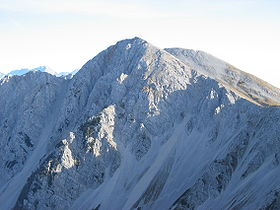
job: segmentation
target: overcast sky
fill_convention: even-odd
[[[278,62],[280,58],[280,0],[274,0],[138,0],[108,0],[104,1],[86,0],[0,0],[0,72],[7,72],[11,70],[23,68],[33,68],[42,65],[46,65],[58,72],[75,70],[80,68],[84,63],[109,46],[122,39],[138,36],[161,48],[168,47],[178,47],[202,50],[220,58],[245,71],[253,74],[275,85],[280,87],[280,70]]]

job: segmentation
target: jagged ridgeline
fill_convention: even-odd
[[[103,51],[84,65],[78,73],[71,78],[56,77],[45,72],[29,72],[21,76],[4,76],[0,82],[0,209],[114,209],[237,209],[280,209],[279,155],[280,151],[280,93],[278,89],[255,77],[239,70],[229,64],[203,52],[177,48],[160,49],[137,37],[132,39],[123,40]]]

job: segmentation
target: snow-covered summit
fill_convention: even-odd
[[[38,66],[40,67],[32,68],[33,69],[25,68],[17,70],[10,71],[9,73],[5,74],[0,73],[0,79],[4,77],[5,76],[16,76],[14,75],[20,76],[26,74],[26,73],[35,71],[44,72],[51,74],[58,77],[62,77],[66,79],[69,79],[73,77],[78,71],[79,70],[76,70],[72,72],[60,72],[58,73],[54,71],[54,70],[47,66]]]
[[[250,87],[247,91],[251,98],[245,97],[235,83],[239,79],[246,78],[247,74],[234,70],[225,70],[225,63],[202,53],[197,57],[194,51],[188,51],[181,56],[181,50],[160,49],[137,37],[121,41],[103,51],[85,64],[77,74],[68,80],[41,72],[31,72],[23,76],[9,77],[0,82],[0,153],[5,155],[0,155],[0,199],[1,209],[164,209],[275,209],[279,206],[280,183],[279,177],[280,133],[279,127],[280,109],[267,103],[267,107],[258,106],[260,100],[254,97],[270,98],[277,102],[277,95],[271,95],[274,89],[265,84],[264,87],[250,76],[243,86]],[[228,75],[233,75],[231,81]]]
[[[175,48],[170,48],[160,49],[156,47],[144,40],[138,37],[134,37],[136,38],[123,40],[118,42],[104,51],[100,53],[100,57],[102,57],[102,54],[113,51],[116,49],[125,52],[130,48],[137,49],[138,53],[146,51],[149,53],[150,49],[156,49],[152,51],[158,51],[157,54],[165,54],[167,52],[174,56],[181,62],[190,67],[191,69],[199,74],[202,74],[211,78],[217,81],[241,97],[249,100],[254,103],[262,106],[273,105],[277,106],[280,105],[280,90],[266,82],[250,74],[245,72],[238,69],[232,65],[222,60],[202,51],[197,51],[189,49]],[[145,56],[154,56],[149,54]]]
[[[31,71],[35,71],[46,72],[50,74],[54,74],[52,75],[58,74],[50,68],[46,66],[41,66],[31,69],[26,68],[17,70],[10,71],[10,72],[5,75],[15,76],[13,75],[19,75],[17,76],[23,75]]]

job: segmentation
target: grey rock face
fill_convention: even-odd
[[[280,109],[276,106],[280,100],[277,89],[252,76],[238,70],[228,68],[228,64],[202,53],[189,50],[175,49],[159,49],[139,38],[121,41],[105,50],[86,63],[72,79],[67,80],[40,72],[32,72],[22,76],[6,77],[0,80],[0,153],[0,197],[1,209],[174,209],[279,209],[279,195],[280,179],[277,178],[279,173],[280,132],[279,127]]]

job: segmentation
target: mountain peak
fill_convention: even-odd
[[[147,43],[147,41],[139,37],[135,36],[136,37],[121,40],[117,42],[118,43],[116,44],[125,42],[132,43],[136,43],[134,44],[139,43]]]
[[[190,49],[176,48],[169,48],[161,49],[138,37],[133,37],[135,38],[121,40],[100,53],[87,63],[84,67],[82,72],[87,71],[86,69],[90,69],[92,71],[108,72],[113,70],[116,71],[116,66],[123,68],[117,68],[123,72],[121,73],[126,73],[131,70],[132,67],[131,63],[139,63],[137,68],[140,68],[140,62],[142,66],[149,65],[155,62],[164,62],[171,63],[176,61],[176,63],[182,66],[184,65],[191,68],[191,70],[215,80],[228,89],[234,92],[239,96],[261,106],[269,106],[273,105],[278,106],[280,105],[280,93],[279,89],[250,74],[249,74],[238,69],[224,61],[205,52]],[[100,65],[110,66],[112,67],[98,70]],[[144,68],[147,75],[151,73],[150,68]],[[156,73],[162,68],[156,68]],[[185,70],[178,68],[178,71],[185,71]],[[80,76],[85,77],[85,74]]]
[[[129,39],[125,39],[117,42],[115,45],[114,45],[110,47],[117,48],[123,48],[121,49],[125,48],[127,50],[133,47],[134,48],[144,48],[148,47],[149,43],[143,39],[138,37],[136,37]]]
[[[253,103],[271,105],[279,100],[272,87],[220,60],[203,52],[176,48],[162,50],[137,37],[132,39],[123,40],[103,51],[85,64],[79,73],[68,81],[40,71],[49,71],[43,66],[23,76],[6,76],[0,83],[0,153],[5,154],[0,157],[0,199],[1,209],[112,209],[166,209],[263,209],[279,207],[280,182],[279,175],[280,153],[279,141],[280,131],[279,127],[280,111],[279,107],[267,107],[257,106]]]

